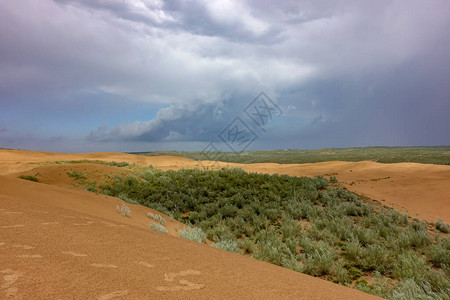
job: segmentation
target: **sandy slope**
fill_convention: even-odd
[[[8,150],[0,150],[0,174],[14,174],[31,170],[43,162],[62,160],[81,160],[85,159],[109,161],[124,161],[141,165],[152,165],[161,169],[197,168],[240,167],[251,172],[257,172],[285,174],[296,176],[334,175],[351,190],[358,193],[380,201],[385,204],[408,213],[412,216],[431,221],[435,221],[437,217],[441,217],[445,222],[450,223],[450,166],[431,165],[412,163],[384,164],[366,161],[362,162],[326,162],[310,164],[278,164],[272,163],[250,164],[237,164],[217,163],[204,161],[200,162],[184,158],[167,156],[149,157],[117,153],[101,153],[71,154]]]
[[[208,299],[376,299],[370,295],[249,258],[171,236],[154,232],[148,228],[147,208],[129,205],[133,214],[130,219],[117,213],[115,208],[119,199],[98,195],[69,187],[30,182],[15,178],[0,176],[0,299]]]

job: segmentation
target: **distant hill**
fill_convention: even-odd
[[[434,146],[432,147],[366,147],[344,148],[330,148],[311,150],[297,150],[293,149],[277,150],[245,151],[238,153],[230,152],[211,153],[200,151],[191,152],[179,151],[161,151],[139,152],[132,152],[131,154],[150,156],[158,156],[165,155],[185,157],[195,160],[215,160],[227,162],[242,163],[264,163],[268,162],[286,164],[295,164],[312,163],[328,161],[348,161],[352,162],[369,160],[381,163],[389,163],[412,162],[428,164],[433,164],[450,165],[450,146]]]

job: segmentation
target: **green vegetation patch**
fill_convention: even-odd
[[[113,161],[107,162],[99,160],[72,160],[70,161],[57,161],[47,163],[49,164],[57,164],[59,165],[72,164],[91,163],[105,165],[116,167],[126,167],[131,165],[127,162],[117,162]]]
[[[68,176],[72,177],[78,180],[85,180],[87,178],[87,174],[85,173],[80,172],[76,170],[74,170],[70,172],[66,172]]]
[[[216,171],[203,171],[196,169],[184,169],[177,171],[163,171],[147,167],[138,174],[124,177],[116,176],[111,183],[101,185],[98,192],[126,199],[170,215],[189,226],[179,232],[180,236],[203,243],[208,239],[212,241],[214,246],[229,251],[243,254],[297,271],[327,279],[340,284],[349,285],[357,279],[372,277],[373,285],[361,280],[356,283],[356,288],[384,297],[396,299],[409,288],[426,295],[431,299],[439,299],[450,291],[450,240],[448,235],[437,230],[434,237],[430,237],[426,223],[419,220],[411,220],[408,216],[391,209],[376,210],[370,205],[361,201],[358,196],[320,176],[313,178],[247,173],[240,169],[224,169]],[[162,224],[156,216],[148,216],[161,224],[153,223],[153,229]]]
[[[289,149],[281,150],[245,151],[237,153],[229,152],[216,153],[215,157],[220,157],[222,161],[226,162],[241,163],[267,163],[298,164],[331,161],[349,161],[353,162],[366,160],[384,163],[417,162],[417,163],[450,165],[450,146],[440,146],[436,147],[366,147],[344,148],[333,148],[309,150],[293,150]],[[209,160],[203,151],[192,152],[176,151],[156,151],[154,152],[135,152],[131,154],[151,156],[167,155],[185,157],[195,160]]]
[[[39,182],[39,181],[37,177],[32,175],[20,175],[18,178],[31,181],[35,182]]]

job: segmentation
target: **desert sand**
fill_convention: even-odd
[[[0,299],[180,299],[344,299],[366,299],[377,298],[358,291],[266,263],[177,237],[176,229],[184,226],[166,216],[169,235],[158,233],[150,229],[147,213],[153,211],[144,207],[128,204],[131,210],[131,217],[125,217],[116,211],[116,206],[124,203],[119,199],[88,192],[72,186],[72,180],[64,173],[67,166],[44,163],[65,160],[83,160],[124,161],[141,165],[152,165],[160,169],[233,167],[241,167],[250,172],[278,173],[299,176],[334,175],[351,190],[365,194],[388,205],[403,207],[409,214],[432,220],[439,216],[448,222],[450,215],[448,208],[450,180],[450,167],[418,164],[398,164],[386,165],[369,162],[350,163],[346,162],[333,162],[299,165],[259,164],[248,165],[199,162],[177,157],[148,157],[117,153],[63,154],[9,150],[0,150]],[[70,166],[96,174],[108,172],[113,167],[96,164],[77,164]],[[21,174],[37,174],[42,184],[16,178]],[[123,173],[127,169],[113,168]]]
[[[124,203],[119,199],[92,193],[74,187],[61,179],[68,175],[59,175],[65,166],[39,166],[28,163],[53,160],[90,158],[123,161],[127,158],[132,162],[131,156],[118,154],[80,155],[47,155],[40,153],[33,153],[27,158],[26,152],[1,151],[0,200],[0,299],[232,299],[377,299],[371,295],[260,261],[176,237],[175,227],[182,228],[181,224],[165,216],[168,223],[169,235],[158,233],[150,229],[147,213],[153,211],[144,207],[128,204],[131,210],[131,217],[125,217],[116,211],[116,206]],[[136,157],[134,162],[172,168],[182,161],[177,158],[154,158]],[[45,171],[41,177],[50,184],[32,182],[16,178],[18,173],[37,169]],[[95,164],[86,164],[86,168],[97,168]],[[112,168],[99,164],[98,168]]]

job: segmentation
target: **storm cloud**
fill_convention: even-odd
[[[257,131],[258,139],[251,147],[264,149],[337,147],[377,145],[437,145],[450,144],[449,120],[450,70],[450,3],[444,0],[432,1],[257,1],[59,0],[30,0],[0,1],[0,146],[57,151],[142,151],[162,148],[200,150],[211,141],[216,141],[221,131],[237,117],[249,122],[242,110],[263,90],[284,112],[283,116],[273,121],[265,131]]]

